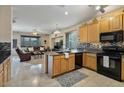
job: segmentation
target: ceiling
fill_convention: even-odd
[[[75,25],[83,21],[90,19],[96,15],[98,11],[95,10],[94,7],[90,7],[87,5],[66,5],[68,6],[60,5],[42,5],[38,6],[34,5],[20,5],[22,6],[16,5],[18,6],[13,6],[13,17],[14,21],[13,26],[13,31],[30,32],[31,32],[35,29],[42,33],[51,33],[57,29],[61,29],[69,27],[73,25]],[[68,11],[68,15],[65,15],[65,11]],[[56,28],[56,24],[58,24],[57,26]]]

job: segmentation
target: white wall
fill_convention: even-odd
[[[9,6],[5,5],[0,5],[0,42],[11,42],[11,6],[7,5]]]

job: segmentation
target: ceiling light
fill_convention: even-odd
[[[58,30],[54,31],[54,34],[60,34],[60,32],[61,31]]]
[[[37,35],[38,33],[37,32],[33,32],[33,35]]]
[[[65,15],[68,15],[68,13],[69,12],[65,11]]]
[[[96,10],[100,10],[101,9],[101,5],[100,7],[99,5],[95,7]]]

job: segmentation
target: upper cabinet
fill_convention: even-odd
[[[109,20],[108,16],[104,16],[106,17],[101,17],[100,22],[99,20],[100,26],[100,32],[109,32],[110,31],[109,28]]]
[[[79,32],[80,36],[80,42],[82,43],[83,42],[87,42],[87,26],[84,26],[80,27],[80,34]]]
[[[122,22],[123,18],[123,15],[119,13],[115,13],[117,14],[113,14],[110,18],[110,31],[113,31],[123,29],[122,23],[123,21]]]
[[[100,22],[100,32],[113,32],[114,31],[123,29],[123,10],[121,9],[122,10],[115,11],[107,14],[101,17]]]
[[[88,25],[88,42],[92,42],[95,43],[99,42],[99,23],[98,22],[94,22]]]

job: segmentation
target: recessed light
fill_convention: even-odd
[[[68,13],[69,12],[65,11],[65,15],[68,15]]]
[[[95,7],[96,10],[100,10],[101,6],[100,7],[99,5]]]

